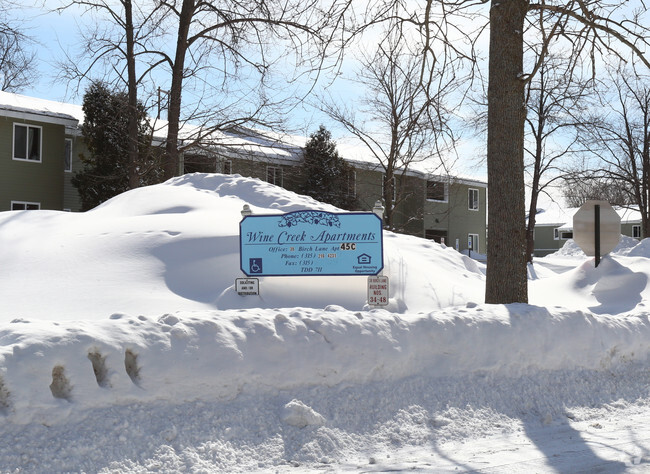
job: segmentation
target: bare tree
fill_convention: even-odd
[[[129,91],[153,95],[160,90],[166,90],[167,119],[163,129],[166,134],[164,161],[165,175],[168,179],[179,172],[179,153],[189,147],[203,146],[206,138],[214,139],[213,132],[245,126],[275,126],[281,123],[289,110],[299,102],[298,94],[306,94],[327,67],[338,63],[337,48],[341,48],[345,40],[345,23],[352,0],[273,0],[262,2],[227,0],[220,2],[197,0],[161,0],[141,2],[98,0],[66,0],[64,6],[80,5],[95,12],[102,12],[105,23],[87,35],[83,54],[88,59],[81,70],[76,61],[67,61],[66,77],[85,78],[94,70],[99,68],[126,84]],[[286,80],[280,85],[273,82],[279,71],[295,82],[293,88]],[[191,133],[180,131],[187,121],[194,125]]]
[[[165,176],[170,177],[178,173],[179,153],[179,132],[183,110],[192,110],[191,116],[209,126],[202,127],[203,133],[245,125],[252,126],[277,125],[291,108],[293,96],[272,88],[273,70],[300,71],[288,80],[297,80],[301,74],[322,73],[336,36],[344,31],[345,16],[351,4],[350,0],[313,0],[301,1],[271,0],[263,2],[232,0],[217,2],[194,0],[169,0],[158,2],[165,10],[167,17],[175,23],[175,49],[168,53],[162,48],[155,53],[161,58],[156,64],[167,64],[171,73],[169,92],[168,124],[165,154]],[[201,97],[188,108],[183,105],[183,90],[189,79],[193,88],[202,83]],[[285,82],[281,89],[293,89]],[[281,104],[285,113],[278,113]]]
[[[17,92],[30,85],[37,78],[36,54],[28,48],[34,41],[21,29],[16,27],[17,22],[12,19],[9,14],[11,3],[5,0],[0,2],[0,90],[10,92]]]
[[[596,171],[590,170],[586,172],[582,169],[568,174],[563,177],[564,184],[563,195],[565,203],[568,207],[580,207],[588,200],[604,200],[613,205],[626,207],[634,204],[630,199],[632,193],[623,186],[620,182],[607,178]]]
[[[140,186],[142,175],[151,172],[150,167],[143,166],[139,159],[139,131],[138,126],[140,114],[138,92],[143,80],[149,70],[138,76],[136,70],[137,56],[146,54],[148,41],[154,36],[159,8],[154,6],[148,12],[131,0],[120,0],[116,2],[108,0],[65,0],[58,9],[62,10],[76,5],[85,8],[85,13],[93,18],[92,26],[82,34],[83,38],[81,52],[78,57],[68,57],[60,64],[61,74],[66,79],[80,84],[82,81],[92,79],[94,75],[101,74],[104,82],[112,84],[119,90],[126,90],[129,104],[128,123],[128,187],[132,189]]]
[[[389,30],[374,52],[361,54],[358,74],[353,80],[364,87],[366,91],[359,104],[345,105],[331,99],[322,101],[321,106],[324,111],[364,144],[383,172],[384,222],[389,229],[395,229],[394,210],[411,195],[405,186],[398,186],[398,178],[404,178],[413,165],[427,161],[431,171],[444,166],[442,158],[453,146],[455,136],[448,121],[452,115],[445,101],[458,86],[458,81],[449,64],[428,65],[421,53],[423,45],[410,45],[398,23]]]
[[[488,104],[488,142],[487,157],[490,204],[488,211],[490,234],[486,287],[486,303],[527,302],[524,165],[525,85],[546,59],[546,52],[560,41],[572,45],[572,57],[595,61],[597,53],[620,54],[619,44],[631,50],[650,68],[650,63],[642,54],[650,43],[650,28],[646,9],[629,10],[623,2],[606,2],[598,0],[552,3],[532,3],[526,0],[492,0],[490,11],[490,46]],[[523,67],[525,22],[528,18],[536,23],[543,42],[542,53],[536,66],[526,74]]]
[[[487,164],[489,193],[488,222],[490,233],[487,255],[486,303],[527,302],[526,227],[524,155],[526,108],[526,85],[535,75],[553,48],[569,46],[576,65],[583,61],[596,72],[598,58],[606,54],[622,55],[623,47],[634,52],[648,68],[650,63],[644,54],[650,44],[650,15],[643,6],[631,7],[623,0],[608,2],[601,0],[572,0],[568,2],[532,2],[528,0],[492,0],[489,4],[489,19],[479,28],[467,28],[466,20],[474,20],[473,26],[483,18],[485,2],[480,0],[441,1],[425,0],[413,3],[402,0],[386,0],[380,4],[388,15],[417,25],[423,38],[423,57],[436,57],[435,44],[445,43],[449,51],[474,59],[474,45],[487,26],[490,34],[488,67]],[[530,69],[524,69],[524,52],[529,50],[526,32],[536,35],[532,44],[539,45],[539,58]],[[393,13],[396,5],[402,9],[400,16]],[[457,46],[463,43],[470,46],[463,51]],[[535,29],[526,27],[535,24]]]
[[[545,192],[564,176],[564,171],[568,163],[566,159],[578,152],[579,131],[587,126],[587,99],[590,95],[592,80],[582,80],[575,71],[575,66],[569,58],[549,55],[548,59],[542,63],[536,76],[526,85],[526,95],[527,113],[525,122],[528,135],[524,150],[524,170],[529,175],[530,189],[530,199],[527,226],[527,260],[532,263],[534,248],[534,232],[539,195]]]
[[[642,75],[632,67],[625,67],[622,63],[619,67],[609,68],[609,78],[603,85],[600,98],[598,119],[593,126],[583,129],[584,146],[592,156],[589,167],[594,170],[591,174],[591,181],[599,181],[616,187],[621,196],[618,200],[638,207],[642,218],[642,234],[645,238],[650,235],[650,80],[648,75]],[[584,173],[579,173],[579,178],[585,182]]]

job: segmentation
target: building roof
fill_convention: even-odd
[[[11,117],[48,123],[55,123],[64,125],[70,127],[76,127],[83,119],[83,111],[81,107],[76,105],[35,98],[7,92],[0,91],[0,110],[2,115]]]
[[[573,227],[573,216],[580,208],[564,208],[556,202],[551,202],[544,207],[537,210],[535,221],[536,226],[551,226],[559,228],[562,230],[571,230]],[[614,206],[614,208],[621,218],[621,224],[637,224],[641,222],[641,214],[637,207],[626,207]]]
[[[206,130],[205,127],[184,123],[179,131],[181,147],[185,141],[192,146],[194,152],[203,148],[207,151],[216,149],[225,156],[238,157],[245,155],[246,159],[255,161],[270,160],[281,163],[292,164],[300,160],[304,146],[309,138],[289,134],[243,128],[236,130]],[[25,96],[13,93],[0,92],[0,114],[43,122],[60,123],[71,129],[70,133],[78,133],[79,125],[83,124],[84,116],[82,107],[78,105]],[[355,167],[383,171],[380,163],[365,146],[345,137],[337,145],[338,153]],[[467,176],[451,176],[446,173],[440,173],[428,170],[423,162],[411,164],[406,174],[426,179],[433,179],[449,181],[481,187],[487,187],[487,182]],[[165,140],[167,133],[167,121],[159,119],[151,119],[155,140],[161,143]]]

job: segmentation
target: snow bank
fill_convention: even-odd
[[[211,400],[230,400],[242,394],[275,393],[307,386],[343,387],[382,381],[394,381],[416,375],[437,378],[469,376],[480,372],[485,375],[518,377],[535,372],[572,369],[597,370],[635,361],[646,362],[650,353],[650,326],[647,313],[623,318],[524,305],[488,306],[471,304],[464,308],[454,308],[421,315],[398,315],[382,310],[351,312],[335,305],[322,310],[306,309],[179,313],[154,319],[116,314],[106,321],[47,323],[17,319],[4,327],[0,335],[1,349],[2,384],[8,395],[4,397],[4,411],[14,423],[28,423],[39,419],[51,423],[75,410],[137,402]]]
[[[3,269],[0,279],[0,320],[9,321],[16,318],[34,318],[52,320],[103,319],[117,312],[155,317],[174,311],[305,306],[321,308],[333,303],[354,311],[365,309],[367,292],[365,277],[272,277],[262,279],[260,296],[243,298],[236,294],[233,281],[243,275],[239,268],[239,224],[244,203],[258,214],[288,212],[303,209],[339,211],[333,207],[258,180],[237,176],[194,174],[173,179],[163,184],[132,190],[116,197],[93,210],[82,214],[47,211],[0,213],[0,259]],[[385,232],[385,275],[389,276],[392,289],[391,312],[424,311],[483,299],[484,276],[474,261],[434,242]]]
[[[543,258],[550,257],[552,258],[557,256],[564,257],[585,257],[586,255],[573,239],[568,239],[558,251],[548,255]],[[635,238],[624,235],[621,235],[620,240],[616,247],[612,250],[611,255],[625,256],[628,255],[631,250],[639,245],[639,241]],[[644,256],[649,256],[646,252]]]
[[[564,416],[588,419],[578,406],[627,405],[648,394],[645,378],[650,351],[648,239],[604,258],[599,266],[569,247],[530,266],[529,304],[483,305],[485,265],[426,239],[385,233],[385,274],[390,280],[390,305],[383,310],[366,307],[366,277],[261,278],[259,296],[241,297],[233,291],[234,278],[239,277],[238,225],[244,203],[260,214],[303,209],[337,210],[257,180],[233,176],[195,174],[125,193],[84,214],[38,211],[0,213],[0,409],[5,424],[0,432],[0,457],[8,470],[137,472],[193,470],[250,471],[336,463],[349,458],[382,468],[376,453],[392,452],[395,446],[435,446],[441,439],[457,441],[501,430],[515,430],[531,416],[545,424]]]

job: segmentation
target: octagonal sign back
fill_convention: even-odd
[[[596,253],[595,243],[596,235],[596,215],[595,211],[597,204],[600,208],[600,255],[604,255],[612,251],[619,243],[621,232],[620,217],[610,204],[606,201],[602,200],[587,200],[575,214],[573,218],[573,239],[588,256],[594,256]]]

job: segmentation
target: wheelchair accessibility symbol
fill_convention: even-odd
[[[249,265],[250,273],[253,274],[259,274],[263,272],[262,262],[262,258],[250,258],[249,261]]]

